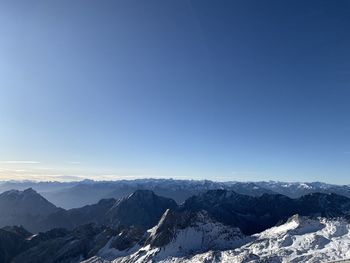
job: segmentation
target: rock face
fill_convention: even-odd
[[[153,247],[148,244],[137,251],[127,256],[118,256],[111,262],[116,263],[149,263],[153,262],[166,263],[196,263],[200,262],[213,263],[223,262],[221,263],[270,262],[282,263],[313,262],[333,262],[350,258],[350,225],[347,220],[340,218],[329,219],[320,217],[313,218],[294,215],[283,224],[268,229],[260,233],[247,237],[237,232],[231,232],[236,239],[227,234],[227,229],[222,225],[210,225],[210,229],[205,227],[209,222],[207,218],[203,223],[193,221],[187,227],[170,232],[172,237],[169,242],[161,243],[162,247]],[[151,230],[149,239],[153,240],[162,236],[158,235],[165,225],[174,226],[173,222],[169,224],[165,221],[177,222],[172,218],[175,214],[168,212],[163,217],[158,226]],[[110,262],[98,257],[93,257],[83,263],[103,263]],[[227,240],[231,240],[230,246],[222,247],[220,241],[230,242]],[[214,243],[207,242],[207,240],[214,240]],[[215,243],[216,240],[219,244],[206,246]]]
[[[155,195],[152,191],[146,190],[139,190],[125,198],[119,200],[111,199],[101,199],[98,203],[91,205],[87,205],[83,207],[66,210],[62,209],[48,216],[46,220],[41,223],[47,230],[56,227],[63,227],[69,229],[73,229],[77,226],[90,223],[94,223],[108,225],[116,227],[123,226],[125,227],[134,225],[145,230],[153,226],[157,223],[161,216],[167,208],[176,208],[177,206],[176,202],[171,199],[166,198]]]
[[[67,210],[60,208],[58,208],[48,201],[31,188],[23,191],[11,190],[0,195],[0,226],[15,225],[22,225],[26,229],[34,233],[46,231],[55,228],[61,228],[72,229],[83,224],[94,223],[105,223],[106,214],[112,207],[116,201],[115,199],[104,199],[93,205],[88,205],[80,208]]]
[[[101,199],[98,203],[91,205],[87,205],[80,208],[76,208],[68,210],[61,209],[49,215],[46,219],[41,222],[42,229],[47,230],[54,228],[65,228],[71,230],[81,225],[92,223],[101,224],[106,224],[106,216],[109,210],[112,208],[116,201],[115,199]]]
[[[12,233],[20,237],[25,239],[31,237],[33,234],[26,230],[24,227],[20,226],[5,226],[7,227],[3,227],[1,230]]]
[[[23,225],[27,229],[32,232],[36,232],[40,230],[40,222],[44,219],[49,215],[59,210],[56,206],[49,202],[34,190],[30,188],[23,191],[12,190],[5,192],[0,195],[0,226],[15,225]]]
[[[174,257],[188,256],[210,250],[221,250],[238,247],[250,240],[250,237],[246,237],[239,229],[230,226],[226,226],[212,219],[205,211],[193,212],[181,212],[173,211],[168,209],[164,214],[158,224],[148,231],[148,237],[142,247],[135,246],[136,249],[130,249],[122,254],[115,254],[115,260],[112,262],[157,262]],[[85,262],[104,262],[106,259],[102,254],[100,258],[96,257],[90,259]]]
[[[29,248],[29,244],[26,240],[31,234],[27,231],[21,227],[6,227],[1,229],[0,230],[0,262],[7,263],[7,262],[11,262],[12,258],[20,253],[25,250]]]
[[[222,190],[214,190],[187,199],[181,209],[182,210],[194,211],[205,210],[214,218],[222,223],[238,227],[246,234],[253,234],[262,231],[288,219],[291,215],[298,214],[308,216],[315,216],[336,217],[340,216],[347,217],[350,213],[350,199],[345,197],[333,194],[323,194],[319,193],[306,195],[298,199],[292,199],[282,195],[276,194],[264,194],[259,197],[253,197],[238,194],[232,191]]]
[[[312,216],[320,216],[329,218],[332,217],[345,217],[349,216],[350,212],[350,199],[344,196],[339,195],[331,193],[331,194],[316,193],[312,193],[301,197],[298,199],[294,199],[298,210],[295,212],[301,215]]]
[[[92,223],[116,226],[129,226],[133,225],[141,228],[145,230],[155,225],[167,208],[176,209],[177,203],[171,199],[158,196],[151,191],[147,190],[139,190],[125,198],[116,201],[115,199],[103,199],[95,204],[68,210],[56,207],[32,189],[28,189],[23,191],[11,190],[0,195],[0,226],[15,225],[22,225],[31,232],[35,233],[47,231],[54,228],[65,228],[71,230],[81,225]]]
[[[9,262],[13,262],[14,258],[22,253],[24,253],[30,249],[34,247],[47,241],[56,239],[68,236],[69,232],[63,229],[54,229],[45,233],[41,233],[34,235],[32,234],[22,227],[18,226],[13,226],[0,229],[0,262],[5,263]],[[32,258],[27,255],[22,258],[23,262],[31,262],[29,261],[38,262],[42,261],[35,261],[35,259],[41,258],[36,255]],[[39,252],[42,253],[48,253],[44,250]]]
[[[172,241],[175,237],[177,230],[184,229],[189,226],[195,223],[197,217],[197,213],[191,212],[186,211],[181,213],[168,209],[163,215],[156,227],[151,230],[151,234],[145,244],[150,245],[151,248],[162,247],[166,245]]]
[[[171,199],[162,197],[155,195],[152,191],[146,190],[139,190],[125,198],[121,199],[115,203],[113,207],[108,211],[107,216],[107,220],[108,224],[115,226],[129,226],[133,225],[145,229],[145,230],[152,227],[157,224],[163,213],[168,209],[177,209],[177,203]]]
[[[45,235],[29,241],[31,246],[31,247],[15,257],[11,262],[16,263],[20,263],[24,262],[29,263],[43,262],[52,263],[63,263],[78,262],[83,259],[93,256],[102,247],[103,247],[111,236],[117,234],[114,230],[93,224],[88,224],[77,228],[73,231],[66,232],[59,230],[52,230],[42,235]]]
[[[115,258],[122,257],[132,254],[138,251],[145,243],[146,238],[148,237],[148,233],[141,229],[137,227],[131,226],[132,227],[127,227],[120,230],[118,234],[111,237],[108,241],[104,247],[99,250],[94,258],[97,260],[114,260]]]
[[[167,210],[162,217],[157,226],[150,230],[150,235],[144,244],[150,246],[150,248],[159,248],[167,246],[172,243],[176,243],[183,251],[199,251],[205,249],[221,249],[234,246],[235,241],[243,239],[245,237],[238,228],[229,227],[217,222],[210,217],[206,211],[192,212],[185,211],[183,212],[179,212]]]
[[[223,251],[211,251],[191,257],[174,258],[162,262],[177,263],[192,263],[203,262],[212,263],[216,262],[229,263],[233,262],[237,263],[252,262],[279,262],[283,263],[312,262],[337,262],[341,260],[350,258],[350,225],[348,221],[343,219],[336,219],[316,218],[312,219],[307,217],[294,216],[284,224],[276,227],[273,227],[253,236],[253,240],[236,249]]]

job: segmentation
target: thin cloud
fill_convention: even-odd
[[[82,163],[78,161],[71,161],[67,163],[75,165],[78,165]]]
[[[40,164],[40,162],[36,161],[21,161],[15,160],[11,160],[9,161],[2,161],[2,163],[9,164]]]

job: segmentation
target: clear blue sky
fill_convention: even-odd
[[[52,179],[69,179],[78,176],[99,179],[104,178],[167,177],[222,180],[255,180],[322,181],[346,184],[350,183],[350,1],[164,1],[24,1],[0,1],[0,179]]]

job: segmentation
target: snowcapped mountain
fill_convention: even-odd
[[[95,262],[133,263],[154,262],[321,262],[349,258],[349,235],[350,199],[344,196],[331,193],[311,193],[295,199],[279,194],[264,194],[256,196],[243,195],[231,190],[219,189],[202,192],[187,199],[183,204],[179,205],[172,199],[160,196],[149,190],[138,190],[131,194],[118,200],[112,199],[103,199],[95,204],[68,210],[57,208],[32,189],[22,191],[13,190],[0,195],[0,204],[3,209],[0,215],[0,221],[6,222],[10,225],[14,225],[24,219],[30,233],[21,227],[5,227],[0,230],[0,256],[3,262],[62,262],[73,263],[85,261],[90,263]],[[38,233],[37,229],[48,232]]]
[[[211,190],[188,199],[177,211],[168,210],[164,213],[158,224],[131,246],[123,250],[114,250],[110,247],[104,247],[97,256],[90,259],[85,262],[108,262],[112,250],[115,257],[113,263],[175,262],[266,262],[302,262],[310,262],[308,256],[313,260],[314,254],[306,255],[307,251],[315,250],[322,254],[312,262],[324,262],[320,259],[334,260],[347,258],[348,254],[349,223],[344,219],[349,216],[350,206],[350,200],[345,197],[332,194],[313,193],[297,199],[292,199],[282,195],[274,194],[265,194],[259,197],[252,197],[225,190]],[[295,213],[299,213],[305,216],[291,216]],[[274,255],[275,250],[280,252]],[[345,245],[340,246],[344,241]]]
[[[141,248],[139,243],[131,249],[115,255],[115,260],[107,261],[103,254],[85,261],[83,263],[149,263],[153,262],[170,263],[214,263],[275,262],[330,262],[350,258],[350,223],[345,219],[335,219],[302,217],[297,215],[293,216],[284,224],[270,228],[260,233],[249,236],[242,234],[239,229],[226,226],[214,221],[204,212],[199,212],[195,215],[191,215],[192,220],[183,226],[173,218],[179,216],[168,210],[163,216],[158,225],[148,231],[148,238]],[[181,215],[182,219],[187,220],[188,215]],[[166,237],[162,236],[166,228]],[[100,251],[109,252],[106,248]]]
[[[247,243],[239,248],[225,251],[211,251],[193,256],[194,257],[170,258],[158,262],[169,263],[191,263],[204,262],[208,263],[213,262],[233,263],[254,262],[330,262],[350,258],[350,226],[349,222],[343,219],[310,218],[304,217],[294,216],[283,225],[271,228],[252,236],[253,240]]]
[[[350,198],[350,185],[338,185],[330,184],[319,182],[287,182],[269,181],[267,182],[256,182],[257,185],[264,189],[267,189],[276,193],[282,194],[287,196],[291,198],[298,198],[304,195],[312,193],[332,193],[345,196]]]
[[[141,258],[144,260],[160,260],[172,256],[182,256],[209,250],[210,249],[216,249],[220,250],[230,248],[237,247],[242,244],[242,241],[246,236],[237,228],[226,226],[210,218],[207,212],[203,211],[197,212],[177,213],[170,210],[167,210],[159,222],[157,226],[150,230],[150,235],[145,244],[145,248],[130,257],[131,261],[135,261]]]
[[[249,241],[251,237],[246,236],[237,228],[224,225],[212,219],[206,211],[194,212],[176,212],[168,209],[164,214],[156,226],[147,231],[142,241],[134,244],[135,245],[122,251],[111,248],[111,241],[107,245],[98,252],[99,257],[94,257],[84,262],[105,262],[113,254],[116,259],[112,262],[155,262],[163,260],[170,257],[178,257],[191,255],[210,250],[222,250],[230,248],[236,248]]]

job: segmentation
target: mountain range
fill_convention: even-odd
[[[247,195],[223,187],[204,191],[202,187],[198,187],[198,193],[187,198],[180,204],[168,197],[161,196],[150,190],[140,189],[122,197],[102,199],[95,203],[76,208],[66,209],[58,207],[50,202],[32,188],[6,191],[0,195],[0,262],[104,262],[284,262],[319,262],[350,258],[350,199],[346,196],[333,193],[312,192],[297,198],[293,198],[272,192]],[[255,188],[257,184],[245,183],[244,191]],[[202,182],[207,188],[216,187],[209,182]]]
[[[150,190],[158,195],[170,198],[180,204],[190,197],[210,190],[222,189],[235,191],[237,193],[252,196],[260,196],[264,194],[280,194],[285,195],[291,198],[297,198],[310,193],[332,193],[345,196],[350,198],[350,185],[337,185],[318,182],[307,183],[293,182],[295,183],[270,181],[266,182],[217,182],[206,180],[185,180],[163,179],[137,179],[135,180],[101,181],[84,180],[77,182],[44,182],[22,181],[8,181],[0,182],[0,193],[14,189],[21,190],[32,188],[56,206],[66,209],[76,208],[97,203],[100,199],[118,199],[129,195],[137,190]]]

